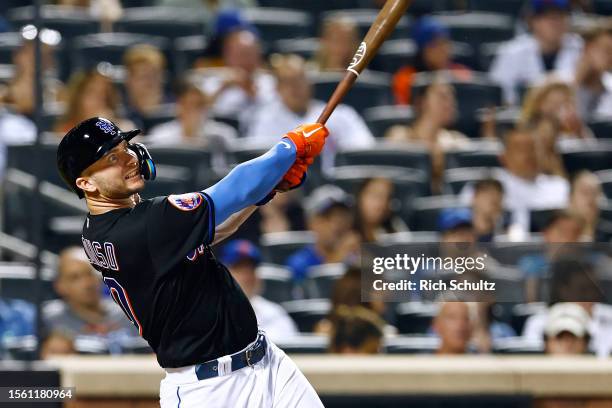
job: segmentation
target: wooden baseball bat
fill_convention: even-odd
[[[330,116],[349,90],[360,74],[370,62],[378,50],[380,46],[394,29],[400,19],[405,13],[410,3],[410,0],[387,0],[361,43],[352,60],[343,79],[339,83],[336,88],[318,119],[317,123],[325,124]]]

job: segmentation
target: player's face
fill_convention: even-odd
[[[92,184],[96,187],[96,193],[103,197],[111,199],[125,199],[143,190],[144,186],[144,180],[140,172],[136,154],[128,148],[127,142],[123,141],[109,152],[101,159],[88,168]]]

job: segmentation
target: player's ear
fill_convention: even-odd
[[[91,177],[87,176],[82,176],[84,177],[78,177],[75,182],[77,187],[81,189],[85,192],[94,193],[97,189],[97,185],[96,187],[95,181],[93,181]]]

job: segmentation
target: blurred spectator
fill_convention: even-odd
[[[287,265],[291,270],[295,281],[302,282],[307,276],[308,269],[313,266],[329,263],[347,262],[354,261],[359,252],[360,242],[359,235],[351,230],[352,218],[351,203],[348,195],[338,187],[330,185],[325,185],[319,187],[312,192],[305,203],[305,208],[309,230],[313,232],[315,239],[315,243],[297,251],[288,258]]]
[[[523,125],[523,130],[532,134],[536,144],[536,152],[540,169],[543,174],[557,176],[567,178],[566,172],[561,155],[558,148],[561,131],[560,124],[554,116],[537,114],[527,123]]]
[[[531,33],[520,35],[500,47],[490,69],[490,77],[502,86],[504,93],[504,101],[509,104],[519,104],[518,88],[532,85],[541,80],[548,73],[554,73],[567,80],[572,79],[579,59],[582,47],[582,41],[578,35],[569,33],[569,13],[570,7],[569,0],[530,0],[530,14],[528,21]]]
[[[355,228],[359,233],[363,242],[373,242],[377,241],[381,234],[386,234],[407,231],[408,229],[402,219],[393,214],[392,203],[394,189],[394,185],[392,180],[385,178],[371,178],[366,180],[360,185],[356,195],[356,217]]]
[[[146,44],[138,44],[128,49],[123,56],[123,61],[127,74],[125,85],[126,94],[125,99],[126,117],[132,121],[138,127],[147,133],[148,129],[144,129],[144,117],[156,113],[162,105],[172,102],[172,98],[164,91],[164,77],[166,65],[166,60],[164,55],[157,47]]]
[[[252,138],[254,143],[270,145],[277,142],[279,135],[303,123],[315,122],[325,106],[323,102],[312,99],[312,88],[306,74],[305,61],[297,55],[282,56],[276,55],[270,60],[277,80],[277,89],[280,99],[263,106],[257,111],[252,122],[244,124],[248,129],[248,135]],[[333,156],[336,151],[349,148],[367,147],[374,143],[374,139],[364,121],[354,109],[347,105],[339,105],[327,124],[330,134],[322,157],[324,170],[330,168],[333,164]]]
[[[558,303],[550,308],[547,318],[546,325],[544,330],[545,352],[552,355],[563,355],[584,354],[587,352],[589,341],[589,333],[590,315],[580,306],[573,303]]]
[[[592,262],[583,256],[576,256],[565,254],[560,254],[561,256],[550,265],[550,305],[566,302],[572,302],[582,307],[590,317],[589,328],[591,339],[589,346],[600,357],[607,357],[612,349],[612,306],[603,303],[602,289],[596,276]],[[544,335],[549,310],[530,316],[525,323],[522,334],[526,339],[541,340]],[[573,248],[568,247],[564,249],[566,253]]]
[[[251,120],[255,109],[264,104],[275,100],[277,96],[274,78],[268,73],[262,70],[262,53],[260,40],[254,32],[246,29],[241,29],[232,32],[224,37],[222,45],[221,54],[224,65],[223,69],[204,69],[202,79],[202,90],[213,100],[212,111],[213,115],[218,115],[241,119],[243,122]]]
[[[475,183],[474,188],[474,194],[471,205],[472,215],[472,223],[479,242],[491,242],[494,236],[504,232],[504,221],[503,206],[504,192],[502,184],[497,179],[484,179]]]
[[[593,28],[582,35],[585,42],[583,53],[578,64],[575,76],[575,80],[577,87],[577,105],[582,118],[588,119],[595,115],[609,116],[612,112],[612,69],[612,21],[606,26]]]
[[[532,88],[525,97],[521,115],[521,122],[525,124],[531,124],[538,121],[541,118],[549,118],[555,121],[558,126],[559,137],[565,139],[593,139],[594,137],[592,133],[588,127],[584,125],[577,108],[575,94],[571,86],[564,82],[553,80],[545,83],[540,86]]]
[[[526,288],[525,297],[528,302],[541,301],[539,294],[540,281],[546,274],[555,255],[562,246],[558,244],[575,243],[579,241],[584,227],[584,222],[581,217],[574,213],[567,211],[555,211],[549,218],[546,223],[542,228],[542,233],[544,241],[547,245],[545,252],[541,253],[526,255],[519,259],[518,266],[521,271],[524,275]]]
[[[455,122],[457,115],[457,103],[454,88],[439,75],[436,75],[428,86],[420,88],[421,93],[414,95],[414,107],[416,115],[414,122],[410,126],[402,125],[397,125],[390,128],[385,136],[390,141],[399,143],[401,142],[422,144],[431,152],[431,184],[432,192],[437,193],[441,192],[443,180],[443,174],[445,167],[445,152],[465,147],[470,143],[468,138],[463,133],[447,129]]]
[[[439,21],[431,17],[423,17],[414,24],[412,32],[412,37],[417,46],[417,51],[414,66],[407,66],[403,67],[394,75],[392,86],[396,103],[404,105],[412,103],[411,91],[414,79],[416,74],[420,72],[432,72],[446,70],[450,71],[459,78],[469,78],[471,75],[469,68],[463,65],[452,62],[451,57],[452,45],[448,28]]]
[[[80,122],[90,117],[99,116],[107,118],[116,123],[122,128],[131,128],[132,124],[128,121],[122,120],[118,115],[117,111],[119,102],[117,92],[110,78],[109,78],[96,69],[91,70],[74,74],[69,82],[66,112],[56,125],[54,130],[59,134],[63,135]]]
[[[11,338],[31,335],[35,335],[35,309],[33,305],[25,301],[17,299],[0,298],[0,351],[4,348],[5,341],[10,340]]]
[[[45,338],[41,347],[41,359],[47,359],[54,355],[76,354],[77,353],[74,342],[74,338],[70,336],[60,332],[54,332]]]
[[[29,25],[22,28],[22,44],[13,52],[12,61],[14,68],[14,77],[10,80],[2,99],[14,112],[32,118],[35,110],[35,89],[34,85],[35,77],[35,45],[33,41],[37,34],[36,27]],[[44,29],[40,32],[43,91],[43,100],[46,105],[61,101],[64,97],[64,86],[59,79],[55,63],[55,48],[61,41],[61,34],[54,30]]]
[[[48,334],[60,333],[73,340],[80,335],[92,335],[109,342],[109,348],[114,348],[111,344],[115,341],[119,348],[121,340],[129,337],[138,336],[138,331],[125,316],[120,308],[110,299],[102,297],[100,279],[95,274],[84,251],[81,247],[72,247],[64,249],[60,254],[55,289],[62,300],[52,301],[45,305],[43,309],[43,320]],[[47,352],[52,354],[62,351],[53,349],[47,344]]]
[[[33,143],[36,137],[36,127],[33,122],[23,115],[13,113],[4,108],[0,104],[0,184],[3,179],[7,158],[7,147],[11,145],[17,145]]]
[[[438,225],[441,236],[440,241],[444,243],[476,243],[476,235],[472,220],[472,214],[469,209],[459,208],[450,208],[441,210],[438,221]]]
[[[495,304],[493,301],[481,301],[473,303],[475,311],[474,315],[472,316],[474,321],[473,328],[472,342],[474,346],[479,353],[490,353],[493,349],[493,343],[495,340],[512,337],[516,337],[517,335],[513,328],[508,323],[498,320],[493,312]]]
[[[569,183],[562,177],[551,175],[547,175],[541,172],[534,136],[523,130],[512,130],[504,137],[504,151],[499,158],[504,167],[497,172],[495,176],[502,184],[504,191],[504,207],[511,212],[512,229],[509,233],[521,236],[529,231],[530,224],[529,211],[533,209],[558,208],[564,208],[567,204],[569,196]]]
[[[383,335],[383,329],[384,322],[373,312],[369,310],[358,306],[354,307],[340,306],[337,311],[335,318],[332,324],[332,329],[329,349],[330,353],[343,354],[377,354],[381,351]]]
[[[463,354],[468,353],[468,344],[472,335],[472,326],[470,316],[469,304],[465,302],[442,302],[440,306],[438,313],[434,319],[433,324],[433,329],[440,339],[440,344],[436,353],[440,355]]]
[[[257,275],[256,269],[261,261],[261,257],[259,249],[249,241],[243,240],[233,240],[226,244],[222,251],[221,260],[228,268],[234,278],[238,283],[245,294],[249,299],[256,315],[259,327],[265,331],[268,336],[274,341],[279,341],[286,337],[298,334],[298,330],[296,325],[284,309],[279,305],[266,299],[259,295],[261,287],[261,281]]]
[[[356,24],[350,17],[342,16],[327,18],[323,23],[320,40],[319,47],[312,65],[319,71],[344,71],[350,64],[359,44],[359,32]]]
[[[362,301],[361,276],[361,268],[353,266],[348,268],[343,276],[334,283],[331,296],[331,308],[328,316],[317,323],[313,331],[319,334],[329,334],[333,331],[332,322],[336,320],[338,311],[345,307],[352,308],[359,307],[367,309],[375,313],[378,317],[384,323],[383,332],[385,336],[392,336],[397,335],[399,329],[383,321],[386,313],[386,303],[381,299],[374,299],[366,302]],[[371,293],[370,296],[376,295]]]
[[[154,0],[155,5],[176,8],[191,8],[194,13],[201,15],[206,26],[210,27],[214,22],[215,17],[219,14],[223,13],[224,10],[232,10],[243,8],[256,7],[258,2],[255,0]]]
[[[237,136],[236,131],[229,125],[215,121],[208,116],[208,107],[207,98],[198,87],[184,80],[177,87],[176,119],[156,126],[151,130],[147,140],[152,145],[163,146],[192,145],[211,149],[213,151],[226,151],[229,145]]]
[[[582,236],[579,241],[588,242],[607,242],[610,237],[610,230],[603,229],[606,222],[600,219],[600,204],[605,198],[602,192],[601,182],[597,176],[588,170],[583,170],[576,174],[573,179],[571,185],[569,209],[573,212],[580,216],[584,224]]]
[[[258,213],[261,217],[260,226],[261,233],[266,233],[290,231],[301,231],[305,229],[304,212],[294,192],[288,192],[283,194],[277,194],[269,203],[264,206],[260,206]]]
[[[110,31],[112,28],[112,23],[119,19],[123,13],[122,5],[120,0],[55,0],[55,3],[61,6],[80,8],[86,8],[91,15],[101,20],[103,31]]]

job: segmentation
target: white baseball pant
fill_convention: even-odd
[[[160,402],[161,408],[228,408],[318,408],[324,406],[313,388],[291,359],[267,338],[267,346],[266,355],[257,363],[251,367],[246,367],[222,376],[202,380],[198,380],[195,373],[195,366],[191,366],[173,369],[166,369],[166,375],[160,385]]]

